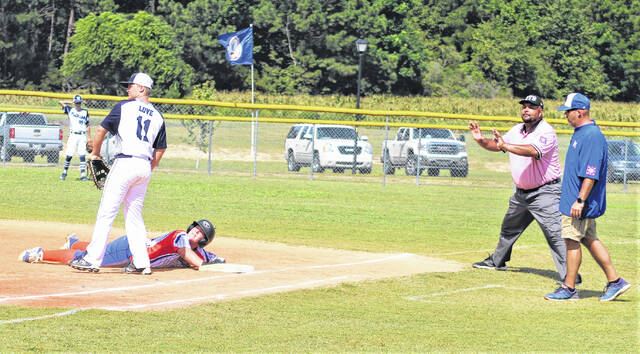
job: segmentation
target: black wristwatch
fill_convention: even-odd
[[[578,197],[577,200],[578,203],[580,204],[584,204],[585,202],[586,201]]]

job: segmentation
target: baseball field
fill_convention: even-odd
[[[345,176],[332,181],[284,178],[277,175],[254,178],[237,175],[212,175],[159,170],[154,173],[143,214],[151,237],[186,225],[203,216],[214,222],[219,233],[208,249],[231,262],[255,265],[255,273],[225,274],[184,269],[157,271],[151,276],[124,275],[116,269],[104,269],[98,274],[81,273],[63,265],[29,264],[16,260],[22,250],[37,246],[57,249],[71,230],[89,241],[100,194],[91,184],[69,179],[61,189],[58,168],[9,166],[0,169],[0,243],[4,251],[0,256],[5,271],[0,272],[0,351],[143,352],[153,351],[170,352],[637,352],[639,345],[639,202],[636,194],[609,193],[607,214],[598,220],[598,234],[610,251],[618,272],[635,287],[615,301],[603,304],[597,300],[606,281],[596,262],[584,251],[579,301],[551,302],[542,298],[557,287],[555,269],[541,231],[533,224],[516,244],[507,271],[473,270],[471,263],[482,260],[494,248],[511,189],[467,186],[389,184],[385,187],[362,176]],[[112,237],[118,237],[123,227],[121,215],[116,220]]]

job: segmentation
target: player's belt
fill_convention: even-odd
[[[551,185],[555,184],[560,183],[561,179],[559,178],[553,180],[543,184],[537,187],[530,189],[525,189],[517,188],[518,191],[522,193],[528,193],[536,191],[542,187],[546,185]]]
[[[115,154],[115,158],[138,158],[146,160],[151,161],[151,159],[145,156],[134,156],[120,153],[116,155]]]
[[[82,135],[86,134],[86,132],[72,132],[73,134]]]

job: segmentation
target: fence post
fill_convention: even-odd
[[[257,148],[258,140],[258,116],[259,112],[258,110],[254,110],[252,115],[255,117],[254,123],[251,124],[255,124],[255,132],[252,137],[253,141],[252,142],[252,146],[254,147],[253,152],[254,163],[253,170],[253,177],[256,178],[257,174],[257,154],[258,146]]]
[[[387,147],[389,132],[389,118],[387,115],[385,118],[385,132],[384,147],[382,152],[383,170],[383,181],[382,186],[385,187],[386,185],[386,176],[388,159],[384,157],[386,153],[387,155]]]
[[[310,173],[310,180],[313,181],[314,179],[314,172],[313,170],[314,168],[313,163],[314,165],[315,149],[316,128],[316,124],[313,124],[311,127],[312,142],[311,151]]]
[[[421,151],[422,147],[421,138],[422,133],[421,132],[421,128],[415,128],[418,134],[418,144],[417,149],[418,147],[417,155],[416,176],[416,185],[418,186],[420,185],[421,167]]]
[[[627,192],[627,178],[628,158],[628,153],[630,137],[626,137],[625,140],[625,151],[623,179],[623,193],[626,194]]]
[[[213,125],[213,121],[210,120],[209,123],[209,132],[208,161],[208,175],[211,176],[212,152],[212,134],[213,130],[212,125]]]

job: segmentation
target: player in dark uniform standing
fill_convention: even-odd
[[[86,181],[86,167],[85,160],[87,139],[90,135],[89,114],[87,110],[82,108],[82,97],[79,95],[75,95],[72,101],[59,101],[64,113],[68,115],[69,121],[69,137],[67,141],[66,154],[63,171],[59,180],[65,180],[67,176],[72,157],[77,153],[80,160],[80,164],[81,180]],[[74,107],[69,106],[73,103]]]

